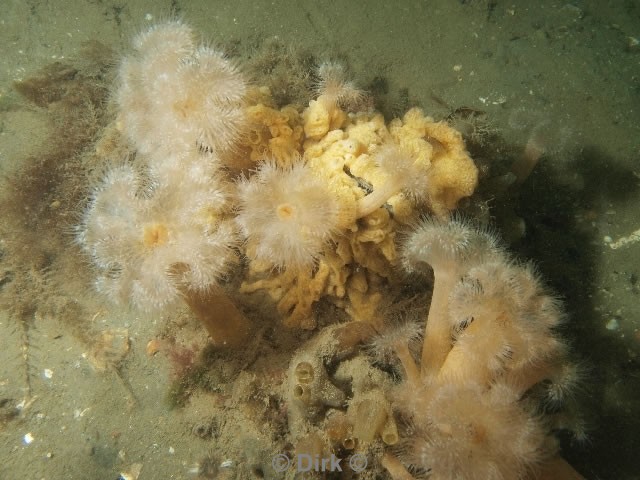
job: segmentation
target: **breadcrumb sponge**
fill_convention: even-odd
[[[274,162],[281,167],[287,167],[299,148],[297,133],[304,133],[302,145],[304,159],[314,176],[325,185],[342,210],[341,219],[334,230],[341,234],[332,236],[337,249],[328,248],[321,254],[311,255],[308,250],[304,256],[318,263],[318,275],[313,273],[298,277],[271,272],[272,278],[266,280],[262,263],[274,264],[268,259],[280,253],[274,250],[279,242],[268,242],[269,248],[260,255],[255,255],[260,243],[255,239],[247,243],[247,252],[252,261],[248,280],[243,285],[243,291],[254,291],[257,287],[268,290],[285,316],[285,323],[291,325],[310,325],[311,305],[321,297],[327,298],[355,319],[373,321],[388,278],[392,277],[397,257],[395,238],[399,225],[415,222],[419,206],[426,206],[443,219],[462,196],[469,195],[475,186],[477,170],[467,153],[461,136],[446,124],[435,122],[417,109],[410,110],[402,120],[394,120],[387,127],[382,116],[376,113],[346,115],[340,106],[348,103],[349,94],[343,98],[326,91],[338,92],[345,73],[337,72],[337,77],[321,84],[318,90],[318,98],[312,101],[301,117],[296,117],[288,106],[278,111],[263,105],[269,105],[268,90],[260,90],[259,105],[248,109],[259,127],[251,136],[252,158],[274,155]],[[433,160],[452,167],[446,173],[432,172]],[[283,253],[278,262],[282,269],[291,253]],[[285,151],[272,147],[275,140]],[[449,159],[448,154],[456,152],[456,158]],[[305,130],[296,130],[301,124]],[[321,242],[315,242],[315,251]]]
[[[303,129],[301,116],[293,106],[285,106],[279,110],[261,103],[247,107],[247,114],[249,121],[247,140],[248,145],[251,150],[250,159],[254,162],[267,158],[272,158],[281,166],[289,165],[297,159],[302,152]]]

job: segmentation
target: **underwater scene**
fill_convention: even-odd
[[[640,1],[402,0],[395,1],[217,0],[4,0],[0,6],[0,475],[0,480],[313,479],[414,480],[640,480]]]

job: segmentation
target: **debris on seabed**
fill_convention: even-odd
[[[160,349],[161,347],[161,343],[159,339],[155,338],[148,342],[145,349],[146,353],[146,355],[150,357],[155,355]]]
[[[605,243],[608,244],[611,249],[617,249],[627,245],[633,243],[640,241],[640,229],[637,229],[629,235],[624,237],[619,238],[618,240],[614,241],[609,237],[605,237]]]
[[[614,331],[619,329],[619,322],[614,317],[607,322],[605,326],[607,330]]]

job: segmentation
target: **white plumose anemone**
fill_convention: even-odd
[[[297,162],[286,168],[280,168],[273,162],[263,162],[253,176],[240,182],[238,186],[238,195],[240,206],[237,221],[248,242],[248,251],[250,256],[279,268],[300,268],[310,266],[316,261],[324,246],[335,230],[339,217],[339,208],[335,199],[324,183],[314,176],[310,168],[302,162]]]
[[[244,124],[243,102],[247,87],[244,79],[234,64],[224,57],[222,53],[209,47],[196,45],[190,28],[179,22],[170,22],[140,34],[134,42],[135,52],[121,63],[119,74],[120,85],[115,95],[119,110],[119,127],[129,138],[136,150],[142,153],[176,153],[195,148],[218,154],[222,154],[234,148]]]
[[[156,184],[148,192],[142,189],[141,176],[131,166],[125,165],[109,171],[100,185],[95,189],[78,230],[77,241],[90,256],[97,271],[96,283],[99,290],[118,303],[128,303],[137,308],[148,311],[164,307],[176,300],[184,289],[204,292],[213,287],[226,271],[226,267],[235,257],[232,248],[236,241],[235,227],[231,221],[222,219],[222,215],[227,207],[228,194],[220,184],[183,184],[185,188]]]

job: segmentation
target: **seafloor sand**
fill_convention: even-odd
[[[570,318],[565,334],[586,370],[581,396],[588,438],[583,444],[567,440],[563,454],[588,479],[640,479],[640,315],[639,311],[640,237],[629,236],[640,228],[638,209],[640,177],[640,5],[636,2],[550,2],[454,1],[340,2],[280,0],[272,1],[148,1],[122,2],[78,0],[40,1],[5,0],[0,8],[0,171],[9,176],[47,136],[46,112],[20,98],[12,86],[51,62],[77,58],[84,43],[95,39],[123,53],[135,31],[175,14],[236,56],[250,63],[274,38],[319,57],[343,59],[357,83],[374,91],[387,115],[416,104],[438,119],[458,109],[482,111],[492,135],[481,151],[495,156],[491,161],[511,163],[535,130],[548,152],[510,206],[496,205],[493,213],[498,223],[510,228],[513,211],[526,222],[526,234],[512,244],[515,251],[538,262],[545,277],[565,299]],[[55,316],[56,309],[38,313],[36,298],[27,329],[6,311],[0,312],[0,479],[111,479],[141,464],[140,479],[190,478],[189,467],[220,448],[211,434],[197,429],[212,422],[206,415],[208,398],[196,398],[185,408],[170,408],[167,400],[178,362],[163,354],[148,355],[144,346],[155,337],[199,338],[199,326],[159,316],[152,318],[102,306],[74,277],[56,291],[62,301],[98,306],[86,321],[97,330],[127,327],[132,347],[117,370],[101,372],[92,366],[83,336]],[[255,463],[254,478],[275,478],[248,442],[246,456],[229,460]],[[6,305],[12,274],[0,256],[0,292]],[[26,393],[25,354],[33,401],[15,412]],[[218,428],[250,436],[230,413],[230,424]],[[251,389],[251,379],[240,378],[235,388]],[[630,240],[616,249],[611,248],[622,237]],[[230,383],[224,371],[216,381]]]

